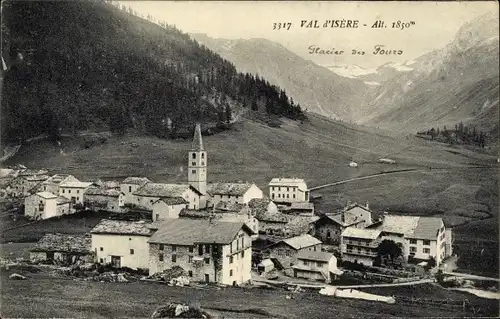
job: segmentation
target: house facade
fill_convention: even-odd
[[[136,204],[137,200],[133,194],[137,189],[141,187],[147,183],[152,182],[151,180],[145,177],[127,177],[127,178],[123,180],[120,184],[120,190],[124,195],[124,199],[123,197],[124,204]]]
[[[243,223],[239,223],[186,219],[182,218],[162,223],[149,241],[149,273],[153,274],[177,266],[182,267],[194,281],[215,282],[228,285],[237,285],[247,282],[251,277],[251,257],[252,253],[251,242],[251,236],[255,233]]]
[[[299,278],[303,278],[311,280],[315,280],[324,281],[328,283],[337,276],[343,273],[337,268],[337,258],[333,254],[319,251],[309,251],[305,250],[298,253],[297,256],[297,263],[292,267],[294,271],[294,277]]]
[[[136,190],[133,194],[135,196],[137,205],[151,211],[153,210],[153,205],[157,200],[162,199],[175,200],[180,202],[184,200],[188,202],[188,208],[193,209],[199,209],[199,202],[201,194],[193,187],[187,184],[174,184],[152,183],[147,183]]]
[[[340,244],[342,260],[365,265],[366,266],[373,266],[375,259],[377,256],[377,248],[381,241],[380,238],[381,231],[376,229],[364,229],[353,227],[348,227],[342,232],[341,239],[341,246]]]
[[[307,185],[303,179],[293,178],[273,178],[268,185],[269,189],[269,196],[273,201],[282,203],[305,202],[309,202],[309,192],[307,188]]]
[[[24,202],[25,206],[25,215],[33,219],[46,219],[58,216],[58,201],[57,203],[58,196],[48,192],[39,192],[25,198]]]
[[[274,243],[263,249],[263,253],[269,258],[273,258],[279,261],[279,262],[283,268],[289,268],[296,263],[297,258],[297,254],[302,251],[321,251],[322,243],[317,239],[307,234],[302,235],[284,239]]]
[[[124,194],[117,189],[110,189],[98,187],[93,186],[87,189],[83,195],[84,200],[83,201],[84,206],[92,210],[103,210],[113,212],[121,212],[124,205]]]
[[[59,188],[61,183],[66,182],[79,182],[79,180],[73,176],[72,175],[64,174],[55,174],[46,180],[42,182],[38,190],[38,191],[42,192],[43,191],[49,192],[55,194],[59,194]]]
[[[91,231],[91,248],[95,255],[95,261],[102,264],[110,264],[117,268],[124,267],[128,267],[134,269],[148,269],[148,264],[149,248],[148,241],[153,231],[150,227],[150,223],[140,221],[138,222],[102,219]]]
[[[189,202],[183,198],[164,198],[156,200],[153,204],[152,209],[153,213],[152,215],[153,221],[158,221],[170,219],[179,218],[179,215],[182,210],[188,208]]]
[[[73,205],[78,204],[83,205],[84,199],[84,193],[93,183],[89,182],[71,181],[63,181],[59,186],[59,196],[65,197],[69,199]]]
[[[345,222],[345,220],[342,213],[340,214],[331,215],[329,214],[321,216],[318,220],[313,223],[313,233],[316,238],[320,239],[323,243],[338,246],[341,242],[341,235],[344,230],[348,227],[362,228],[364,222],[360,220],[351,223]]]
[[[253,199],[263,198],[263,193],[255,184],[251,183],[247,183],[239,182],[235,183],[225,182],[221,182],[217,183],[211,183],[208,185],[207,192],[209,196],[210,206],[216,205],[221,201],[234,204],[247,204]]]

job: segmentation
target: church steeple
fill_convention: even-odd
[[[201,126],[198,122],[195,127],[194,138],[193,136],[192,146],[191,150],[196,151],[203,151],[203,144],[201,132]]]
[[[188,154],[188,183],[195,188],[204,195],[206,194],[207,182],[207,156],[206,152],[203,147],[203,144],[201,132],[201,128],[200,124],[196,124],[192,145],[191,149]],[[201,201],[199,206],[202,206]]]

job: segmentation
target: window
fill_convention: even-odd
[[[133,238],[129,238],[129,241],[133,240],[131,239]]]
[[[410,239],[410,244],[417,244],[417,240],[415,239]]]
[[[205,165],[204,161],[201,161],[201,165],[204,166]]]
[[[102,258],[100,258],[100,262],[101,264],[104,263],[104,259]]]
[[[430,253],[430,248],[423,248],[423,253],[428,254]]]
[[[231,195],[228,195],[228,199],[232,198],[231,197]]]
[[[46,186],[44,186],[44,191],[46,191]]]
[[[193,246],[189,246],[188,250],[191,254],[193,251],[194,247]]]
[[[134,249],[130,249],[130,254],[133,255],[134,255]]]
[[[241,257],[244,258],[245,254],[245,253],[244,249],[241,253]]]
[[[296,197],[296,195],[294,193],[293,196],[294,200]]]
[[[69,195],[71,192],[70,188],[68,191]]]
[[[100,247],[100,251],[103,251],[103,247]]]
[[[423,240],[423,245],[428,246],[430,245],[430,240]]]
[[[272,199],[275,199],[275,195],[276,194],[272,193]]]
[[[156,214],[156,219],[154,220],[158,220],[159,218],[159,214]]]
[[[286,256],[291,256],[291,252],[287,250],[285,252]]]
[[[75,191],[78,193],[76,194],[79,194],[79,190]]]
[[[172,245],[172,252],[176,252],[177,250],[175,245]]]
[[[172,263],[176,263],[176,255],[172,255],[171,258]]]
[[[231,269],[229,274],[231,278],[232,275],[233,277],[233,270]]]
[[[205,153],[201,153],[201,158],[204,159],[205,157]]]
[[[281,198],[281,194],[278,194],[278,198]]]
[[[196,162],[192,162],[191,164],[192,166],[196,166]]]
[[[410,247],[410,251],[411,253],[415,253],[417,250],[417,248],[415,247]]]
[[[307,260],[303,260],[303,264],[307,266],[308,265],[308,261]]]
[[[288,197],[286,198],[289,198],[289,194],[285,195]]]
[[[163,254],[159,254],[159,261],[164,261],[164,255]]]
[[[62,193],[65,193],[65,189],[62,189]]]
[[[193,277],[193,273],[190,269],[188,272],[189,277]]]
[[[164,250],[164,244],[159,244],[159,250]]]
[[[192,174],[196,174],[196,170],[194,168],[192,171]]]
[[[192,159],[196,159],[196,153],[192,153]]]
[[[206,257],[208,258],[204,258],[205,264],[210,264],[210,258]]]
[[[193,257],[194,256],[188,256],[188,263],[192,263]]]
[[[210,245],[206,244],[208,245],[205,245],[205,253],[210,253]]]
[[[233,262],[233,256],[230,256],[229,261],[230,264],[234,263]]]
[[[132,186],[129,186],[128,190],[129,188],[128,192],[131,193],[132,191]]]

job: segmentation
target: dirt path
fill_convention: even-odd
[[[500,282],[500,279],[498,278],[487,277],[474,275],[470,274],[453,272],[443,272],[443,274],[459,277],[461,277],[465,279],[482,280],[488,280]]]
[[[409,286],[423,284],[436,282],[435,281],[434,279],[420,279],[422,280],[408,282],[398,283],[378,284],[358,285],[339,286],[331,285],[333,287],[341,289],[349,289],[364,288],[385,287],[386,287]]]

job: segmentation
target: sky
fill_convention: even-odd
[[[146,16],[150,13],[155,19],[165,21],[188,33],[203,33],[214,38],[236,39],[263,38],[278,42],[297,54],[318,64],[325,65],[349,65],[354,64],[368,68],[374,67],[391,61],[402,62],[414,59],[432,50],[441,48],[453,40],[456,33],[463,24],[478,16],[491,11],[498,11],[497,1],[481,2],[341,2],[271,1],[121,1],[122,5],[129,6]],[[301,20],[317,20],[321,26],[327,20],[343,20],[359,20],[359,28],[301,28]],[[345,51],[343,55],[331,55],[309,54],[309,46]],[[390,50],[403,50],[401,55],[373,55],[374,45],[383,45]],[[392,23],[398,21],[407,22],[414,21],[415,24],[404,30],[392,28]],[[273,23],[292,23],[290,30],[273,30]],[[378,19],[385,22],[386,28],[370,28]],[[365,51],[366,55],[352,55],[352,50]]]

